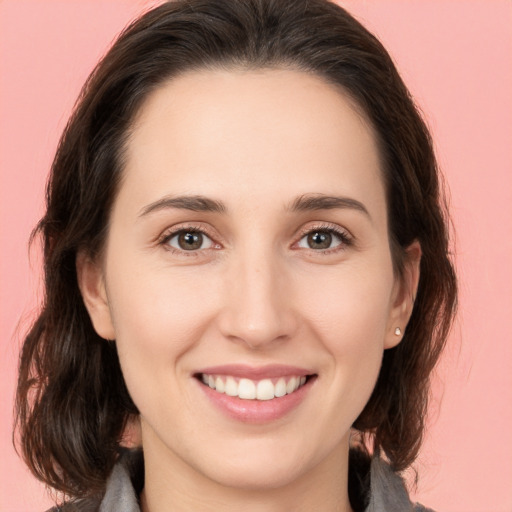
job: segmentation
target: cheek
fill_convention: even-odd
[[[393,284],[393,277],[391,266],[375,265],[349,265],[333,270],[329,275],[319,276],[312,273],[307,277],[308,281],[300,284],[304,300],[303,311],[308,312],[309,323],[315,327],[335,352],[347,345],[358,351],[364,352],[371,345],[377,344],[382,349],[388,320],[391,309],[391,295]]]
[[[212,302],[212,293],[217,287],[212,285],[212,279],[201,279],[197,272],[193,274],[188,268],[178,272],[172,272],[161,266],[142,265],[136,261],[116,264],[116,271],[110,273],[109,286],[109,300],[118,339],[144,345],[161,345],[169,347],[169,343],[174,344],[186,343],[190,333],[199,328],[209,319]]]
[[[139,409],[143,409],[145,404],[157,398],[156,389],[168,389],[172,386],[180,386],[179,376],[180,362],[183,356],[194,348],[211,322],[215,300],[210,293],[205,293],[204,279],[193,278],[185,272],[171,274],[167,271],[160,269],[153,269],[129,262],[117,261],[115,267],[116,271],[109,274],[109,300],[116,336],[116,341],[122,370],[129,390]]]
[[[306,322],[316,339],[321,341],[322,348],[328,356],[328,364],[334,375],[333,386],[347,393],[344,398],[352,402],[352,406],[357,414],[365,404],[373,389],[380,369],[391,306],[391,292],[393,284],[392,268],[368,266],[364,268],[346,268],[325,280],[322,287],[308,286],[309,293],[304,293],[305,300],[303,310],[307,312]],[[313,278],[310,284],[314,284]]]

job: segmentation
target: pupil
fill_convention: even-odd
[[[202,244],[202,234],[194,232],[187,232],[179,235],[178,241],[181,248],[185,250],[190,250],[199,249]]]
[[[329,248],[331,244],[332,240],[332,236],[330,233],[322,232],[313,232],[308,237],[308,242],[311,248],[322,249]]]

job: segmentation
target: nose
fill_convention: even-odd
[[[233,264],[225,283],[224,306],[220,314],[219,324],[223,335],[233,341],[246,344],[251,349],[261,349],[290,338],[295,334],[298,326],[298,318],[293,309],[290,284],[286,271],[277,259],[268,254],[243,258]]]

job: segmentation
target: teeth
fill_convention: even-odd
[[[225,386],[224,382],[220,377],[216,377],[215,382],[215,388],[218,392],[223,393],[225,392]]]
[[[231,376],[218,376],[202,374],[201,379],[203,383],[220,393],[224,393],[229,396],[236,396],[242,399],[253,400],[270,400],[276,397],[280,397],[292,393],[305,384],[306,380],[306,376],[281,377],[275,383],[270,379],[264,379],[259,381],[255,381],[246,378],[242,378],[238,380]]]
[[[275,388],[271,380],[267,379],[259,381],[256,387],[256,398],[259,400],[269,400],[275,398]]]
[[[233,377],[227,377],[226,382],[225,389],[225,393],[229,396],[238,396],[238,384]]]
[[[292,377],[288,382],[286,386],[286,388],[287,394],[288,394],[292,393],[296,388],[297,390],[297,379],[294,377]],[[300,379],[299,382],[300,384]]]
[[[255,383],[251,380],[242,378],[239,382],[238,388],[238,394],[239,398],[246,399],[256,399],[256,387]]]
[[[286,382],[284,378],[280,378],[276,384],[275,387],[274,393],[275,397],[280,397],[286,395]]]

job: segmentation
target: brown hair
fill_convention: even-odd
[[[96,255],[105,243],[106,229],[123,168],[123,152],[130,125],[145,98],[163,82],[191,69],[288,67],[312,73],[342,88],[362,109],[377,133],[387,194],[391,245],[396,272],[400,272],[405,249],[416,239],[422,246],[421,275],[414,310],[401,344],[385,352],[379,379],[370,399],[354,426],[373,440],[373,449],[385,453],[395,470],[400,471],[412,464],[421,445],[428,394],[429,377],[444,345],[456,304],[456,280],[449,256],[447,219],[430,135],[390,57],[378,40],[342,8],[325,0],[174,0],[147,13],[125,30],[88,79],[58,147],[47,188],[47,210],[33,234],[41,234],[44,242],[45,294],[42,311],[26,337],[21,355],[17,399],[17,422],[22,453],[33,473],[52,487],[75,497],[101,491],[118,455],[119,442],[129,414],[138,414],[125,386],[114,343],[101,338],[95,333],[78,289],[75,262],[79,249]]]

